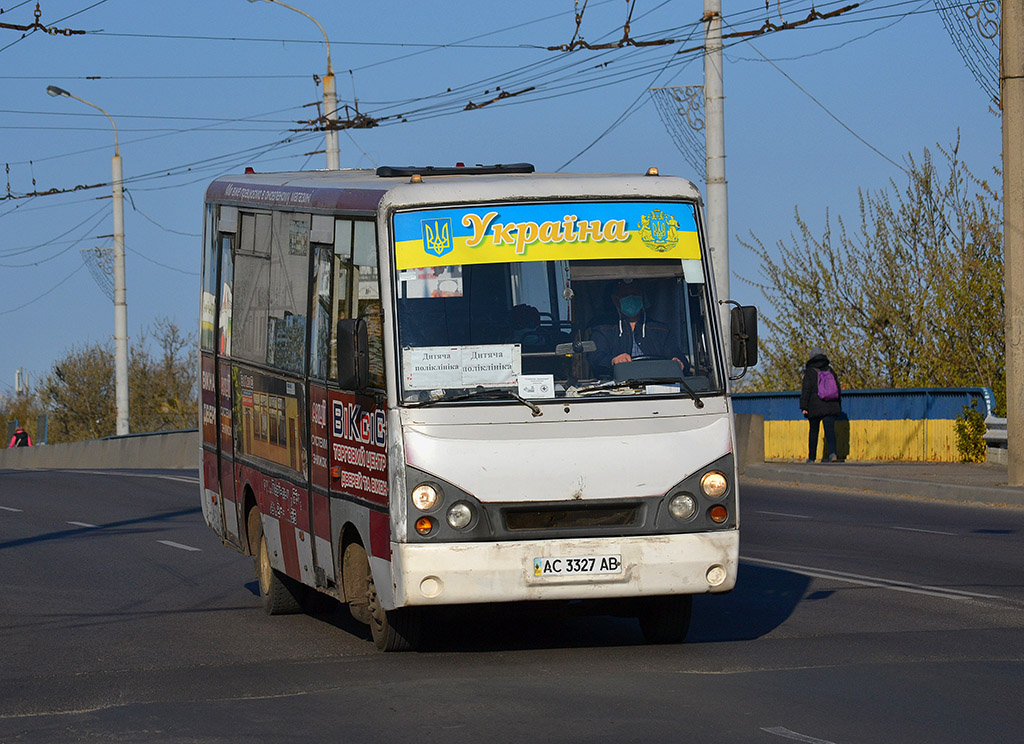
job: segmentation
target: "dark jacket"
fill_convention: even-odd
[[[632,355],[633,339],[635,333],[637,343],[644,355],[661,359],[683,358],[679,347],[673,342],[669,326],[663,323],[648,319],[645,312],[637,321],[635,329],[631,328],[629,321],[623,318],[614,324],[597,326],[593,329],[591,337],[598,349],[590,354],[590,362],[596,375],[611,376],[612,359],[621,354],[626,353]]]
[[[9,443],[8,448],[32,446],[31,438],[25,430],[19,427],[15,432]]]
[[[840,391],[840,399],[832,401],[822,401],[818,394],[818,387],[817,372],[824,370],[831,370],[827,356],[823,354],[818,354],[809,360],[804,370],[800,404],[801,410],[807,411],[807,418],[819,418],[827,416],[837,416],[841,414],[841,388],[837,376],[836,381]]]

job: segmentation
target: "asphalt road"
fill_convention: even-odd
[[[411,654],[377,654],[366,632],[339,607],[319,615],[267,617],[258,606],[251,561],[223,547],[201,520],[196,474],[189,472],[0,472],[0,742],[118,741],[203,742],[299,741],[534,742],[833,742],[1021,742],[1024,683],[1024,509],[974,507],[769,486],[746,487],[742,495],[742,563],[737,590],[726,596],[698,596],[687,644],[647,647],[632,619],[580,615],[560,607],[470,607],[438,616],[428,650]]]

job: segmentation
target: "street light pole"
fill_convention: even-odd
[[[316,24],[324,37],[327,49],[327,71],[323,79],[323,103],[327,124],[325,132],[325,145],[328,170],[336,170],[340,169],[338,138],[336,123],[338,119],[335,80],[331,59],[329,38],[322,26],[312,15],[300,9],[279,0],[263,0],[266,2],[280,5],[304,16]],[[260,0],[249,0],[249,2],[257,2]]]
[[[116,123],[104,109],[63,89],[52,85],[47,88],[48,95],[72,98],[98,110],[107,117],[114,129],[115,151],[112,161],[112,184],[114,235],[113,260],[115,320],[115,386],[116,408],[116,433],[120,436],[129,434],[128,358],[124,235],[122,159],[120,155]]]

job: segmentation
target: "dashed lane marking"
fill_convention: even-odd
[[[0,505],[0,510],[4,510],[5,511],[19,513],[23,511],[23,510],[11,507],[1,506]]]
[[[67,525],[68,524],[85,528],[97,528],[97,525],[76,521],[67,521]]]
[[[158,540],[157,542],[164,545],[175,548],[187,551],[200,551],[202,549],[191,546],[186,545],[171,541],[162,540]]]
[[[939,535],[948,536],[957,536],[956,533],[941,531],[917,528],[895,526],[891,526],[891,529],[905,531]]]

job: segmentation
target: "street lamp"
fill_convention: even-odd
[[[323,102],[325,115],[328,121],[325,136],[326,153],[328,170],[339,170],[340,166],[337,130],[334,125],[337,121],[337,101],[334,75],[331,60],[329,38],[321,25],[313,16],[302,10],[279,0],[263,0],[267,2],[279,5],[301,14],[315,23],[323,35],[327,46],[327,72],[323,79]],[[257,2],[260,0],[249,0],[249,2]]]
[[[128,356],[125,264],[122,171],[122,162],[120,157],[116,124],[107,112],[97,105],[76,96],[61,88],[52,85],[47,87],[47,92],[50,96],[72,98],[98,110],[107,117],[114,129],[115,151],[112,161],[112,181],[114,236],[113,261],[115,320],[115,380],[116,402],[116,433],[120,436],[129,434]]]

